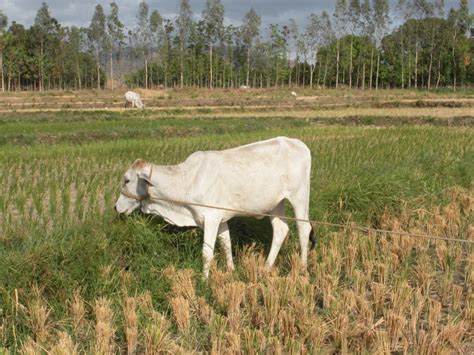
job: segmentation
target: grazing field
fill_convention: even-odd
[[[202,232],[194,229],[181,229],[168,226],[159,218],[137,214],[123,220],[115,215],[112,207],[119,193],[122,174],[137,157],[159,164],[176,164],[196,150],[222,149],[280,135],[302,139],[310,148],[313,156],[311,211],[312,219],[469,240],[474,240],[474,91],[456,93],[324,91],[301,91],[295,100],[287,90],[172,90],[142,93],[147,110],[123,110],[121,93],[99,92],[7,93],[0,98],[0,352],[51,353],[228,353],[344,353],[351,352],[468,353],[474,351],[474,245],[419,238],[369,234],[320,226],[317,231],[317,246],[311,253],[308,272],[300,274],[297,239],[293,228],[271,273],[264,273],[262,266],[271,241],[271,226],[267,220],[235,219],[230,224],[237,271],[225,272],[224,256],[217,247],[217,258],[208,284],[200,279]]]

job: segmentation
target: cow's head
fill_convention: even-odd
[[[123,176],[121,193],[115,205],[116,211],[120,214],[124,214],[128,215],[141,206],[141,201],[148,198],[148,188],[151,184],[150,179],[150,169],[144,161],[138,158],[130,167]]]

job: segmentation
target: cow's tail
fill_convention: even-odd
[[[314,227],[313,224],[309,235],[309,239],[311,243],[311,249],[314,249],[316,246],[316,241],[315,236]]]

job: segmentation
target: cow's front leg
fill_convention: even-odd
[[[214,249],[218,231],[220,223],[213,220],[205,220],[204,225],[204,233],[203,256],[203,262],[204,266],[203,270],[204,278],[207,279],[209,274],[210,265],[214,255]]]
[[[225,252],[227,265],[228,270],[234,270],[234,265],[232,256],[232,252],[230,236],[228,225],[226,222],[220,224],[218,237],[221,245]]]

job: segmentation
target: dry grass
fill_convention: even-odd
[[[84,303],[78,290],[68,303],[72,319],[53,325],[48,321],[51,310],[42,300],[40,290],[25,310],[31,329],[32,337],[25,340],[21,349],[23,354],[38,354],[44,350],[54,354],[77,353],[78,346],[73,339],[89,344],[94,353],[106,354],[125,352],[129,354],[188,353],[202,352],[219,353],[381,353],[467,353],[472,350],[474,331],[472,326],[474,318],[472,280],[474,269],[474,252],[470,246],[415,238],[367,235],[350,230],[345,232],[334,232],[329,238],[319,241],[318,249],[311,252],[308,272],[301,272],[299,257],[295,254],[281,266],[289,272],[277,269],[267,273],[263,267],[263,256],[252,247],[244,249],[239,258],[240,269],[233,273],[222,270],[214,265],[207,286],[210,292],[202,296],[196,287],[198,276],[192,270],[169,267],[162,272],[171,284],[168,294],[170,313],[166,316],[156,311],[148,293],[134,297],[123,296],[122,315],[114,313],[111,301],[105,298],[97,299],[94,305],[95,330],[88,333],[84,330],[92,320],[85,310]],[[402,209],[397,217],[385,212],[380,221],[383,228],[458,237],[472,238],[472,221],[474,209],[474,192],[453,187],[447,193],[449,200],[446,205],[420,210]],[[125,349],[118,348],[115,339],[117,332],[123,332],[126,339]]]
[[[290,94],[290,90],[285,89],[273,90],[266,89],[244,91],[238,90],[139,90],[147,106],[147,111],[151,111],[159,115],[171,115],[175,117],[188,118],[196,115],[212,117],[235,117],[237,111],[240,117],[273,117],[274,115],[286,117],[305,118],[309,116],[343,118],[349,116],[366,115],[396,117],[461,117],[472,116],[474,100],[470,92],[455,94],[450,92],[436,93],[401,91],[385,91],[375,92],[356,90],[349,91],[339,90],[301,90],[296,101]],[[0,113],[17,112],[31,113],[65,111],[87,111],[102,110],[116,112],[123,112],[123,90],[111,91],[100,91],[92,90],[79,92],[9,93],[0,97]]]

